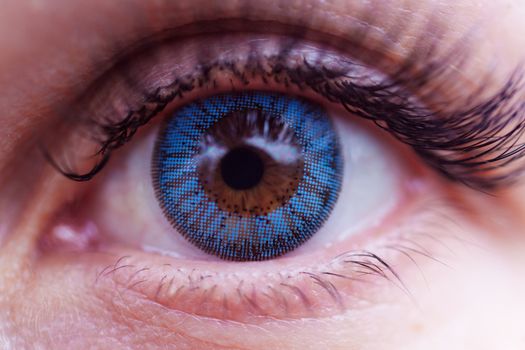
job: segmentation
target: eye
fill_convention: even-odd
[[[76,187],[42,241],[50,252],[62,247],[84,252],[96,271],[96,287],[113,294],[119,287],[165,306],[198,316],[243,320],[256,316],[288,318],[335,314],[355,301],[355,295],[374,295],[372,286],[379,280],[403,286],[392,264],[407,256],[407,251],[417,251],[436,244],[430,235],[414,235],[414,227],[425,227],[429,212],[423,204],[434,201],[452,202],[441,188],[446,186],[412,151],[448,177],[469,175],[461,159],[471,160],[454,139],[461,130],[451,136],[440,129],[454,113],[436,118],[416,96],[383,73],[340,52],[314,42],[290,42],[284,37],[268,35],[215,35],[172,42],[134,56],[75,107],[81,127],[64,143],[48,142],[52,163],[69,177],[84,180],[92,177],[71,175],[87,168],[99,170],[110,153],[114,156],[101,173],[89,183]],[[428,71],[415,80],[399,79],[413,89],[426,87]],[[456,162],[439,161],[443,155],[457,153]],[[483,183],[477,178],[458,178],[466,183]],[[87,159],[81,155],[93,155],[94,148],[98,157]],[[431,93],[417,90],[428,99]],[[113,152],[127,142],[126,148]]]
[[[108,167],[108,174],[100,179],[96,191],[89,193],[82,205],[87,207],[85,220],[92,219],[102,231],[121,244],[179,257],[207,260],[222,259],[243,261],[271,259],[290,252],[297,257],[303,254],[326,254],[326,249],[348,240],[355,233],[380,223],[407,199],[411,181],[416,181],[418,171],[398,154],[388,149],[388,143],[369,130],[372,126],[358,125],[344,110],[322,105],[300,96],[264,91],[248,91],[239,93],[220,94],[191,102],[177,110],[140,136],[137,143]],[[258,163],[245,173],[246,163]],[[246,241],[235,239],[239,235],[245,236]]]

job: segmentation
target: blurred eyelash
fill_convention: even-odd
[[[525,104],[523,100],[524,77],[522,67],[518,67],[499,91],[489,95],[484,87],[466,96],[459,86],[453,86],[453,71],[467,62],[464,52],[456,46],[447,54],[439,58],[434,47],[421,54],[408,55],[409,59],[384,81],[375,81],[364,76],[355,76],[353,71],[332,68],[304,59],[303,64],[292,66],[287,64],[287,53],[293,48],[293,43],[282,48],[281,54],[267,58],[251,57],[242,67],[235,61],[218,61],[197,66],[192,73],[177,79],[171,84],[157,88],[153,93],[144,95],[144,102],[141,108],[128,111],[125,117],[117,121],[97,120],[97,116],[92,117],[90,134],[100,146],[96,154],[99,160],[88,172],[80,173],[73,171],[67,162],[59,162],[46,151],[45,156],[52,165],[65,176],[76,181],[89,181],[104,167],[112,152],[129,142],[139,128],[147,123],[173,100],[196,88],[209,84],[216,84],[212,74],[217,71],[230,73],[233,79],[247,85],[252,78],[260,77],[264,80],[315,92],[328,100],[339,104],[356,116],[370,120],[409,146],[429,165],[448,179],[482,191],[491,190],[515,182],[525,167],[520,161],[525,155],[525,144],[521,141],[525,128]],[[446,87],[449,98],[438,99],[442,94],[439,87]],[[430,101],[431,108],[427,108],[418,101]]]

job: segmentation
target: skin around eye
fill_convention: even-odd
[[[146,151],[142,160],[134,156],[154,143],[155,124],[112,159],[103,176],[88,184],[71,183],[46,167],[38,149],[26,140],[43,133],[43,126],[57,111],[70,110],[59,102],[100,71],[87,67],[107,55],[114,42],[128,43],[131,34],[200,19],[205,20],[228,15],[306,24],[346,36],[350,28],[373,27],[375,32],[386,32],[402,48],[408,43],[435,36],[448,43],[450,36],[441,34],[435,25],[402,34],[390,25],[397,15],[403,24],[432,15],[440,17],[453,34],[460,37],[481,12],[489,14],[490,21],[481,20],[483,33],[467,60],[475,62],[475,69],[453,68],[470,83],[464,89],[476,88],[487,69],[510,70],[523,58],[522,31],[524,8],[519,1],[396,2],[366,1],[375,6],[367,19],[359,1],[286,3],[286,8],[273,1],[250,2],[240,11],[233,2],[128,2],[128,6],[96,0],[82,3],[68,1],[8,3],[0,13],[0,24],[10,30],[0,31],[0,75],[2,116],[0,166],[0,347],[8,349],[59,348],[94,348],[281,349],[520,349],[523,342],[523,266],[523,188],[515,187],[487,196],[425,175],[424,187],[417,181],[411,184],[409,192],[424,199],[384,222],[390,230],[379,227],[368,235],[351,232],[353,254],[323,259],[307,254],[334,238],[320,233],[289,255],[299,263],[293,266],[280,260],[263,265],[226,265],[193,255],[192,245],[175,257],[121,244],[129,239],[125,234],[107,242],[102,239],[109,230],[101,230],[82,213],[109,205],[106,200],[95,208],[79,205],[79,200],[108,189],[102,184],[129,165],[151,157]],[[128,217],[138,212],[137,207],[124,202]],[[146,184],[134,183],[134,190],[146,196]],[[274,283],[273,291],[258,289],[255,280],[266,286]],[[397,143],[387,143],[386,150],[397,153]],[[323,261],[332,261],[320,269],[307,268]],[[398,236],[395,241],[381,241],[384,236]],[[374,247],[358,237],[374,239]],[[229,288],[218,294],[218,283]],[[489,88],[499,89],[500,85],[489,81]],[[189,269],[180,260],[192,262]],[[336,121],[339,112],[330,112]],[[275,271],[284,272],[275,280]],[[122,220],[120,228],[130,224]]]

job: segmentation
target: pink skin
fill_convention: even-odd
[[[169,27],[186,26],[188,33],[193,22],[230,18],[271,21],[276,32],[283,30],[277,23],[302,25],[336,38],[357,29],[357,22],[370,28],[369,49],[381,51],[380,33],[389,31],[398,17],[411,15],[411,23],[389,47],[388,58],[396,63],[415,45],[439,36],[444,47],[469,34],[473,39],[467,68],[458,69],[458,79],[465,89],[476,89],[480,76],[491,74],[487,89],[498,89],[510,71],[525,58],[524,28],[525,4],[520,1],[388,1],[289,1],[247,1],[242,13],[234,2],[184,1],[129,2],[126,6],[106,1],[75,2],[71,1],[6,2],[0,12],[0,120],[0,284],[0,349],[143,348],[214,349],[520,349],[525,347],[524,317],[525,227],[525,187],[518,184],[489,196],[442,180],[395,139],[384,140],[399,157],[401,198],[393,210],[376,225],[326,249],[320,239],[279,260],[257,263],[229,263],[205,257],[180,243],[178,252],[166,255],[138,248],[137,243],[108,223],[104,211],[119,207],[108,199],[114,178],[136,184],[137,177],[119,175],[137,165],[131,155],[156,127],[155,122],[137,135],[137,141],[117,155],[103,176],[88,184],[71,183],[45,164],[33,141],[55,120],[60,106],[74,101],[98,71],[108,69],[112,52]],[[360,262],[383,273],[363,274],[360,269],[342,270],[335,256],[350,249],[367,249],[378,253],[396,273],[371,256]],[[141,209],[127,223],[149,218],[144,213],[156,204],[143,193],[134,193],[121,201],[144,201],[133,207]],[[347,273],[352,279],[330,277],[318,283],[303,272]],[[448,29],[443,32],[420,24],[432,17]],[[373,6],[374,16],[363,10],[363,6]],[[330,294],[328,281],[333,284],[338,294]],[[84,206],[70,206],[82,197]],[[370,129],[372,137],[386,136]],[[143,225],[163,231],[150,222]],[[178,107],[175,101],[165,113]],[[125,226],[127,219],[118,213]],[[420,39],[421,30],[429,31]]]

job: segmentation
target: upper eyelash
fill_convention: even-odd
[[[283,47],[279,55],[262,59],[252,57],[241,69],[235,61],[218,61],[196,67],[193,73],[175,80],[172,84],[157,88],[155,92],[145,96],[141,109],[129,111],[125,118],[116,122],[98,121],[95,116],[91,121],[93,136],[101,144],[97,154],[101,159],[89,172],[79,174],[61,165],[45,150],[45,156],[52,165],[65,176],[76,181],[88,181],[102,169],[113,151],[129,142],[138,129],[165,108],[168,103],[197,87],[214,82],[212,78],[214,70],[227,71],[241,83],[248,84],[251,77],[257,76],[286,85],[294,85],[302,89],[309,89],[329,100],[340,104],[350,112],[360,117],[371,120],[409,146],[428,164],[447,178],[480,190],[490,190],[514,182],[522,172],[525,165],[517,163],[525,154],[525,145],[519,141],[525,129],[525,104],[522,100],[524,81],[521,67],[516,70],[500,90],[476,103],[462,106],[463,101],[476,101],[476,96],[459,96],[456,101],[445,101],[459,107],[442,110],[433,110],[425,108],[415,100],[411,90],[418,96],[431,97],[439,94],[433,87],[447,80],[450,76],[448,68],[457,62],[463,62],[463,51],[455,47],[448,54],[437,59],[428,60],[424,65],[417,63],[426,60],[413,56],[385,81],[361,83],[362,77],[350,77],[348,71],[336,70],[304,60],[303,65],[294,68],[286,64],[286,54],[293,44]],[[424,54],[426,58],[434,56],[431,49]],[[476,91],[476,95],[483,95],[483,91]]]

